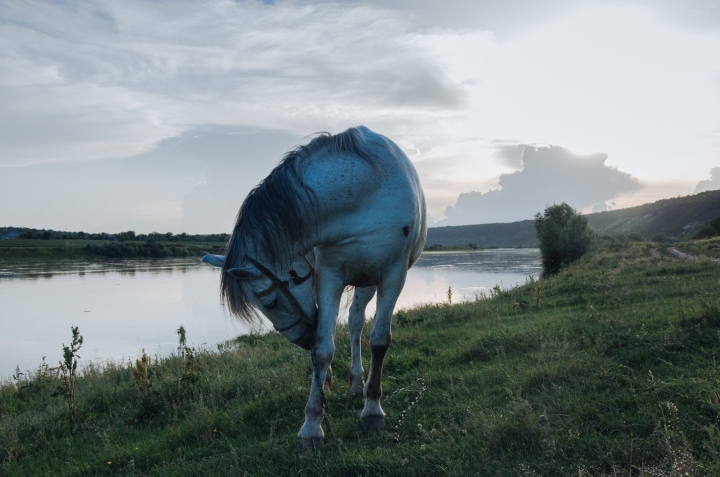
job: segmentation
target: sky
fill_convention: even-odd
[[[720,2],[653,0],[510,0],[503,2],[480,0],[418,0],[134,1],[0,1],[0,226],[47,228],[58,230],[215,233],[230,232],[243,197],[275,166],[285,151],[308,141],[311,134],[324,130],[335,134],[360,123],[395,140],[415,165],[425,190],[431,226],[527,220],[548,205],[563,201],[586,213],[636,205],[664,198],[720,188]]]

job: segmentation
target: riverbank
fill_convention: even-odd
[[[148,241],[73,240],[12,239],[14,240],[0,240],[0,259],[29,258],[88,258],[95,257],[118,258],[160,258],[198,256],[208,253],[221,253],[225,243],[214,242]]]
[[[148,385],[138,387],[128,364],[86,369],[75,385],[76,426],[69,425],[67,402],[49,395],[60,383],[46,367],[0,387],[0,473],[11,475],[244,475],[474,475],[663,475],[683,475],[716,475],[720,470],[720,394],[717,364],[720,351],[720,299],[717,294],[720,265],[709,259],[680,260],[664,256],[651,257],[649,244],[615,242],[602,244],[561,274],[468,303],[431,305],[397,312],[393,326],[393,344],[386,358],[383,407],[388,414],[388,429],[367,434],[358,420],[363,401],[351,399],[345,378],[349,365],[349,337],[346,327],[339,327],[334,367],[336,387],[328,397],[333,436],[315,453],[298,453],[295,440],[302,418],[310,381],[310,356],[275,333],[245,336],[210,350],[149,361]],[[405,410],[407,414],[394,444],[393,428]],[[366,370],[370,353],[365,347],[363,356]],[[425,383],[427,389],[412,407]],[[70,341],[70,332],[57,343]],[[367,345],[370,324],[363,337]]]

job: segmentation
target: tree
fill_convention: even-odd
[[[708,225],[699,230],[694,236],[693,239],[702,239],[714,237],[720,235],[720,217],[718,217],[709,221]]]
[[[566,203],[561,203],[547,207],[543,214],[538,213],[535,217],[535,227],[541,253],[544,273],[546,275],[557,273],[562,265],[576,260],[586,253],[594,238],[594,233],[588,226],[587,219],[580,214]]]

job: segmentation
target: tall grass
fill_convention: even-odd
[[[385,361],[383,406],[390,424],[382,431],[367,433],[358,419],[363,403],[351,397],[349,388],[339,385],[327,396],[335,436],[316,452],[299,452],[296,441],[312,377],[309,354],[285,341],[278,333],[242,336],[217,348],[193,351],[192,382],[182,381],[188,372],[188,353],[84,369],[75,382],[76,426],[70,426],[63,403],[49,397],[58,377],[40,368],[0,387],[0,473],[15,475],[488,475],[648,476],[717,475],[720,471],[720,298],[720,264],[704,259],[683,262],[650,257],[644,244],[604,244],[558,275],[508,290],[498,288],[470,303],[427,305],[395,313],[392,344]],[[349,373],[349,331],[341,325],[336,335],[335,377]],[[182,385],[191,386],[191,391],[179,393]]]

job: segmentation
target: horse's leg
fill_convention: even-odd
[[[365,405],[360,417],[363,424],[367,429],[377,428],[381,430],[385,426],[385,414],[382,409],[380,403],[382,392],[381,382],[383,361],[391,341],[391,319],[395,304],[404,285],[407,269],[403,266],[387,271],[378,290],[377,307],[374,326],[371,333],[370,344],[372,359],[368,379],[364,387]]]
[[[363,394],[364,378],[364,370],[362,365],[361,352],[361,336],[364,326],[366,318],[366,308],[368,303],[375,294],[376,287],[367,287],[363,288],[357,287],[355,289],[353,302],[349,314],[349,325],[351,345],[351,355],[350,382],[351,392],[353,397],[361,397]]]
[[[321,441],[324,435],[321,425],[323,414],[322,399],[323,395],[322,386],[326,379],[328,369],[332,361],[335,349],[334,340],[335,329],[340,302],[344,287],[341,280],[317,270],[317,284],[318,318],[316,335],[311,351],[314,355],[313,379],[312,379],[310,395],[305,408],[305,420],[298,434],[299,438],[314,443]]]

